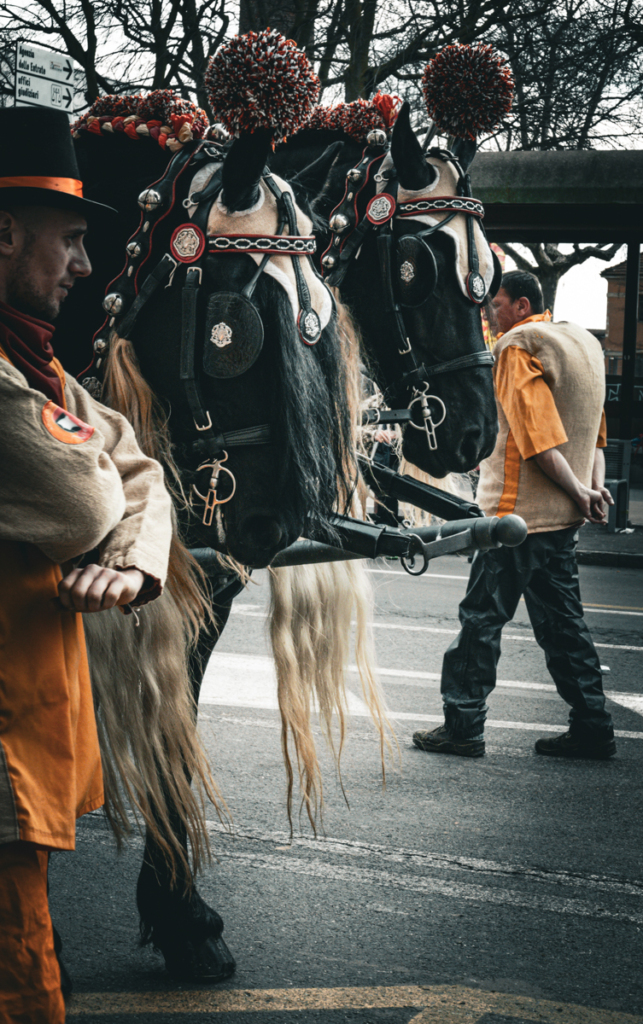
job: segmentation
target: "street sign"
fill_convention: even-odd
[[[75,66],[73,61],[67,56],[44,50],[29,43],[18,41],[16,47],[15,106],[40,106],[62,110],[72,114],[75,94],[74,74]]]

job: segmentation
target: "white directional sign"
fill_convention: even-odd
[[[72,113],[75,93],[74,76],[75,65],[67,56],[41,49],[25,42],[18,42],[16,52],[15,101],[16,106],[42,106]]]

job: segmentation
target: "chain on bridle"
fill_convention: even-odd
[[[299,236],[296,210],[291,194],[281,190],[266,167],[261,179],[274,197],[279,217],[275,235],[237,234],[207,235],[210,212],[222,191],[223,145],[211,141],[178,152],[170,162],[162,178],[143,191],[137,199],[142,212],[139,228],[127,243],[127,261],[121,274],[111,284],[102,305],[109,316],[93,339],[94,360],[89,370],[98,375],[84,377],[81,384],[96,397],[100,397],[111,330],[128,339],[141,311],[160,287],[170,287],[183,266],[180,360],[180,378],[197,436],[192,448],[199,459],[191,489],[191,502],[203,502],[202,525],[211,527],[217,506],[229,502],[236,491],[236,480],[225,464],[230,448],[272,443],[269,423],[231,431],[223,428],[205,404],[195,366],[198,299],[202,283],[204,262],[209,254],[242,253],[262,255],[256,269],[241,292],[214,292],[209,297],[206,314],[206,341],[203,358],[203,372],[216,379],[229,379],[243,374],[255,363],[263,346],[264,331],[260,313],[253,299],[257,284],[272,255],[290,255],[292,260],[299,306],[297,327],[300,338],[306,345],[316,345],[322,334],[322,323],[312,304],[310,292],[299,261],[304,256],[317,275],[311,260],[317,246],[314,236]],[[194,170],[213,161],[217,165],[201,190],[190,193],[182,203],[192,217],[173,231],[168,249],[143,281],[142,271],[152,254],[154,236],[160,224],[175,208],[178,182],[188,167]],[[217,491],[222,473],[228,477],[227,493],[222,498]]]
[[[381,129],[370,132],[360,162],[348,171],[343,199],[330,215],[331,241],[321,260],[327,284],[340,286],[369,233],[375,232],[384,308],[391,321],[400,370],[393,387],[397,395],[411,392],[407,408],[379,418],[381,422],[406,422],[416,429],[425,430],[429,450],[437,450],[436,428],[444,422],[447,411],[442,399],[430,393],[430,379],[439,375],[493,364],[494,356],[487,349],[426,366],[418,360],[404,322],[401,304],[410,307],[421,305],[431,294],[437,284],[437,263],[427,240],[460,214],[466,218],[468,272],[465,284],[470,301],[479,306],[484,302],[489,290],[479,270],[480,266],[473,221],[484,216],[483,204],[472,197],[470,181],[454,154],[447,150],[432,149],[429,154],[453,165],[458,177],[457,196],[436,196],[429,194],[405,201],[398,201],[399,181],[392,161],[383,167],[388,150],[386,134]],[[448,214],[443,220],[420,232],[395,239],[393,221],[416,217],[432,212]],[[415,289],[416,301],[398,301],[394,279],[396,253],[398,278],[402,288],[410,292]],[[377,189],[362,211],[357,207],[360,197],[371,180],[375,181]],[[413,422],[414,406],[419,406],[422,423]],[[494,282],[498,275],[499,264],[495,264]]]

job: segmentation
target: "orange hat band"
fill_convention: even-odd
[[[83,189],[82,182],[76,179],[61,177],[27,176],[0,177],[0,188],[19,187],[28,187],[46,189],[62,192],[83,198]]]

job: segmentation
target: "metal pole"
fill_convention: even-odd
[[[630,440],[634,434],[632,424],[634,412],[635,378],[640,270],[640,243],[637,241],[628,243],[625,285],[625,293],[622,372],[620,402],[621,410],[619,436],[621,440]]]

